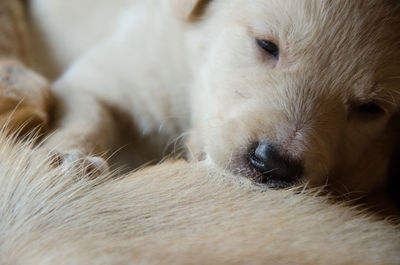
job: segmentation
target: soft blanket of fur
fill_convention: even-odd
[[[400,231],[388,221],[381,221],[348,206],[333,204],[325,197],[309,191],[289,190],[275,191],[258,188],[245,179],[212,171],[202,164],[188,164],[184,162],[169,162],[120,177],[102,175],[94,179],[84,173],[84,169],[77,167],[68,169],[50,166],[45,152],[30,145],[13,144],[1,137],[0,144],[0,264],[219,264],[400,264]]]

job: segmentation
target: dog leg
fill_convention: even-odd
[[[153,43],[163,36],[158,28],[159,22],[164,21],[164,16],[158,14],[155,24],[147,17],[140,16],[142,9],[136,10],[137,6],[132,6],[131,15],[126,19],[122,20],[123,24],[112,34],[89,50],[75,62],[67,72],[54,84],[53,89],[62,105],[58,111],[59,125],[53,136],[49,138],[47,146],[51,148],[55,147],[62,154],[79,153],[84,158],[102,154],[112,148],[118,140],[121,125],[124,121],[115,122],[115,113],[122,113],[123,119],[127,118],[138,134],[128,134],[135,140],[148,135],[157,136],[151,140],[156,147],[147,147],[145,153],[159,154],[167,139],[180,133],[181,125],[174,118],[176,114],[187,113],[181,108],[171,104],[171,99],[177,95],[181,83],[171,69],[179,69],[179,78],[185,75],[186,69],[182,70],[173,53],[165,53],[165,57],[162,61],[152,48],[143,46],[147,43]],[[167,49],[177,49],[170,42]],[[133,156],[144,151],[137,148]],[[149,25],[149,29],[144,30],[142,25]]]
[[[101,172],[107,170],[108,166],[104,159],[108,156],[107,152],[114,147],[119,140],[119,131],[117,122],[115,120],[115,113],[114,108],[121,99],[113,100],[114,97],[120,96],[121,92],[116,85],[109,85],[107,72],[103,71],[104,64],[97,59],[107,56],[101,48],[94,52],[82,57],[57,81],[52,86],[57,102],[55,131],[48,138],[44,144],[45,149],[53,151],[59,159],[55,159],[65,167],[86,165],[91,172]],[[105,62],[109,61],[106,57]]]
[[[117,136],[116,127],[114,123],[113,116],[109,109],[97,98],[86,91],[78,90],[73,87],[67,87],[65,83],[59,82],[54,85],[54,89],[58,102],[57,109],[58,121],[56,125],[56,131],[49,137],[45,143],[45,147],[53,152],[62,166],[67,168],[72,165],[86,166],[90,172],[99,173],[106,171],[108,167],[104,159],[109,148],[113,145],[113,141]]]

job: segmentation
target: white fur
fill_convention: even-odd
[[[41,149],[31,149],[30,145],[13,144],[1,137],[0,144],[0,264],[130,264],[275,264],[400,264],[400,234],[396,227],[385,221],[381,221],[347,206],[333,204],[324,197],[312,192],[290,191],[269,191],[255,187],[246,179],[219,173],[209,169],[203,164],[188,164],[184,162],[167,163],[116,178],[104,174],[95,179],[87,175],[79,162],[68,171],[50,166],[46,159],[48,154]]]
[[[180,7],[180,1],[156,0],[112,2],[111,7],[99,0],[93,10],[89,0],[69,5],[53,4],[51,0],[37,0],[32,2],[36,14],[45,9],[50,16],[36,18],[62,66],[78,58],[54,85],[54,90],[64,105],[60,110],[60,128],[49,141],[49,147],[63,141],[60,153],[79,148],[86,155],[101,154],[118,144],[120,120],[115,121],[115,113],[124,113],[135,126],[138,143],[146,137],[153,143],[144,150],[155,155],[171,140],[188,133],[188,149],[196,158],[207,157],[217,166],[252,176],[246,158],[253,142],[266,141],[278,145],[285,155],[303,162],[305,170],[303,181],[316,185],[328,183],[335,190],[367,193],[382,192],[386,189],[389,162],[397,142],[397,120],[399,98],[400,54],[399,5],[389,0],[373,0],[358,2],[348,0],[332,1],[325,0],[285,1],[268,0],[244,1],[210,1],[204,14],[193,14],[187,11],[201,1],[190,1]],[[281,51],[279,60],[265,53],[256,45],[255,37],[271,40],[279,44]],[[386,113],[377,118],[358,112],[357,106],[371,102],[378,103]],[[79,26],[69,21],[74,14],[81,14],[74,20]],[[136,153],[142,156],[143,149],[135,148]],[[97,31],[103,24],[106,31]],[[185,19],[189,13],[191,23]],[[102,17],[92,16],[91,11]],[[175,14],[182,10],[180,17]]]

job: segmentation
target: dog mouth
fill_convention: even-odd
[[[242,161],[237,161],[236,163],[232,163],[232,165],[237,165],[230,168],[230,171],[235,175],[247,178],[253,181],[256,185],[260,186],[260,185],[268,188],[277,190],[282,189],[286,189],[303,184],[304,182],[303,177],[299,177],[295,179],[286,178],[282,179],[273,176],[267,173],[265,174],[255,169],[249,159],[239,159]]]

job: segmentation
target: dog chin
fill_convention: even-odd
[[[268,177],[264,175],[252,167],[249,161],[243,160],[232,164],[232,167],[228,170],[236,175],[247,178],[253,181],[257,185],[266,187],[272,189],[285,189],[300,185],[304,183],[303,178],[298,178],[294,180],[289,179],[285,180],[277,179],[273,177]]]
[[[202,153],[203,155],[201,160],[208,164],[211,168],[219,168],[227,171],[239,177],[243,177],[249,179],[256,185],[263,188],[279,190],[280,189],[286,189],[301,185],[305,183],[304,177],[298,178],[294,180],[286,179],[288,180],[282,180],[271,177],[267,177],[255,169],[254,168],[249,161],[243,158],[239,159],[234,159],[229,162],[224,163],[224,165],[220,165],[213,160],[212,156],[203,152]]]

